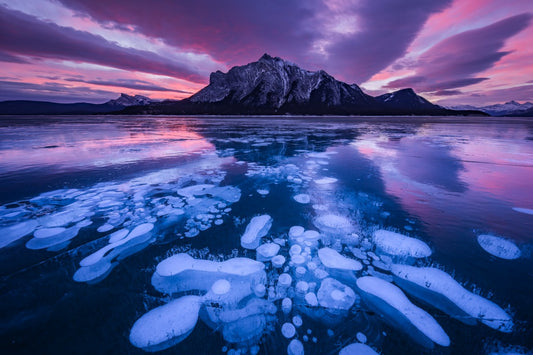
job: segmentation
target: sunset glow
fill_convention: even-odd
[[[145,95],[155,99],[183,99],[209,84],[209,73],[257,60],[264,52],[281,57],[309,70],[323,69],[340,80],[360,85],[368,94],[376,95],[407,87],[437,103],[447,105],[464,104],[483,105],[515,100],[522,102],[533,99],[533,47],[530,43],[533,36],[533,6],[529,0],[505,2],[493,0],[464,0],[354,1],[259,2],[243,0],[227,2],[203,0],[192,3],[177,1],[69,0],[3,0],[0,4],[0,59],[3,68],[0,80],[0,100],[39,100],[61,102],[87,102],[100,103],[117,97],[120,93]]]

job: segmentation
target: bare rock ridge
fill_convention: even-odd
[[[226,73],[218,71],[211,74],[209,84],[191,97],[180,101],[166,101],[145,106],[127,108],[121,113],[164,114],[213,114],[217,115],[234,114],[258,114],[273,115],[296,114],[321,115],[396,115],[400,114],[415,115],[437,115],[476,114],[469,111],[458,112],[435,105],[418,95],[411,89],[406,89],[374,98],[366,94],[355,84],[349,84],[337,80],[323,70],[315,71],[304,70],[293,63],[265,54],[258,61],[232,68]]]

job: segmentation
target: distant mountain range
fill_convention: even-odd
[[[451,106],[450,109],[459,110],[478,110],[486,113],[492,116],[514,116],[533,117],[533,103],[528,102],[521,104],[515,101],[510,101],[503,104],[497,104],[479,107],[468,105]]]
[[[137,95],[133,96],[121,94],[119,98],[107,102],[102,104],[80,103],[72,103],[66,104],[41,101],[36,101],[16,100],[0,102],[0,114],[24,115],[37,114],[55,114],[59,115],[76,114],[89,114],[108,113],[120,111],[129,106],[140,105],[147,105],[153,103],[154,101],[145,96]]]
[[[300,114],[311,115],[477,115],[484,115],[478,111],[454,111],[431,103],[418,95],[411,89],[405,89],[376,97],[365,94],[356,84],[348,84],[337,80],[323,70],[313,72],[302,69],[290,62],[265,54],[258,61],[242,66],[233,67],[226,74],[218,71],[211,74],[209,85],[190,97],[180,101],[165,101],[142,106],[133,106],[125,109],[120,113],[135,114],[241,114],[270,115]]]
[[[218,71],[211,74],[209,84],[191,97],[181,100],[168,100],[157,102],[141,95],[131,96],[123,94],[117,99],[101,104],[80,103],[68,104],[34,101],[8,101],[0,102],[0,114],[86,114],[107,113],[130,114],[181,114],[186,115],[201,114],[224,115],[404,115],[487,115],[492,113],[468,106],[451,109],[433,104],[417,94],[411,89],[404,89],[375,97],[366,94],[355,84],[349,84],[339,81],[324,71],[308,71],[280,58],[264,54],[259,60],[246,65],[233,67],[226,73]]]

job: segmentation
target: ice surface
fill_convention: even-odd
[[[261,237],[266,236],[272,224],[272,218],[268,215],[260,215],[252,218],[245,231],[241,238],[241,247],[248,249],[255,249],[259,246]]]
[[[490,254],[499,258],[510,260],[518,259],[521,255],[520,249],[511,241],[504,238],[492,235],[488,235],[485,234],[477,236],[477,240],[479,244],[484,250]]]
[[[301,204],[308,204],[310,201],[310,196],[306,194],[298,194],[293,197],[293,198],[295,201]]]
[[[33,232],[35,228],[39,225],[37,221],[32,220],[28,220],[11,226],[0,228],[0,249],[23,237]]]
[[[333,310],[349,310],[354,303],[356,298],[354,291],[352,289],[338,281],[332,278],[325,278],[322,282],[317,294],[318,301],[321,306]]]
[[[376,277],[368,276],[357,279],[357,285],[368,303],[380,310],[382,314],[390,315],[390,319],[400,330],[402,329],[409,334],[413,336],[415,340],[419,340],[421,344],[431,348],[433,344],[417,337],[417,332],[411,332],[405,325],[413,325],[419,333],[430,340],[442,346],[450,346],[450,341],[449,337],[433,317],[423,310],[411,303],[405,295],[399,288],[388,282]]]
[[[267,243],[259,246],[256,250],[257,254],[256,255],[256,259],[259,261],[268,261],[278,254],[280,247],[278,244],[272,243]]]
[[[353,343],[349,345],[348,345],[340,350],[339,355],[378,355],[378,353],[372,349],[372,348],[367,345],[359,343]]]
[[[198,315],[201,305],[201,298],[197,296],[184,296],[152,310],[145,314],[135,322],[130,332],[129,339],[133,346],[149,351],[157,351],[166,349],[182,341],[192,332],[198,321]]]
[[[345,257],[333,249],[326,247],[318,250],[318,255],[320,260],[325,267],[333,269],[346,270],[354,271],[358,271],[362,269],[362,265],[359,261]]]
[[[408,257],[421,258],[430,256],[432,252],[428,245],[422,241],[397,233],[381,229],[374,232],[373,239],[377,247],[387,254],[403,257]]]
[[[492,302],[480,296],[470,292],[464,288],[448,274],[440,269],[427,267],[420,268],[404,265],[394,264],[391,269],[396,281],[405,291],[450,315],[468,324],[473,324],[469,321],[469,317],[476,319],[490,327],[507,333],[512,331],[513,325],[513,320],[504,310]]]

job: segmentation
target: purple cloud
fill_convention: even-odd
[[[25,59],[2,51],[0,51],[0,62],[16,63],[21,64],[26,64],[30,62]]]
[[[354,35],[348,36],[328,47],[329,57],[332,67],[348,79],[357,82],[363,82],[401,57],[406,53],[408,47],[422,28],[429,16],[444,9],[451,4],[451,0],[414,0],[408,1],[386,0],[375,1],[366,0],[360,2],[354,10],[358,20],[357,24],[358,30]]]
[[[151,91],[166,92],[173,92],[191,94],[191,92],[187,91],[165,88],[151,83],[146,81],[141,80],[129,79],[118,79],[113,81],[105,80],[86,80],[78,78],[66,78],[63,80],[71,82],[77,82],[98,85],[105,86],[120,87],[137,90]]]
[[[67,60],[91,63],[127,70],[157,74],[180,78],[195,82],[205,82],[206,78],[195,69],[183,64],[171,61],[152,52],[121,47],[98,36],[71,28],[62,27],[52,23],[42,21],[32,16],[0,6],[0,51],[7,53],[12,56],[20,55],[34,57]]]
[[[416,65],[416,75],[400,79],[390,82],[386,87],[391,88],[412,87],[421,92],[429,92],[463,87],[475,84],[488,79],[474,77],[475,75],[492,67],[503,57],[511,52],[501,51],[507,39],[515,35],[526,28],[529,24],[533,15],[528,13],[513,16],[484,27],[459,33],[440,42],[421,55]]]
[[[28,100],[49,101],[66,103],[79,102],[102,103],[118,96],[117,93],[103,90],[95,90],[86,86],[74,87],[52,82],[47,82],[42,84],[38,84],[14,81],[0,80],[0,101],[11,100]]]
[[[166,43],[184,50],[208,54],[214,58],[229,65],[243,64],[255,60],[265,52],[288,59],[311,69],[324,69],[344,80],[361,83],[405,54],[408,47],[431,14],[442,10],[450,4],[452,0],[411,0],[407,1],[387,0],[363,0],[354,5],[341,2],[332,2],[327,5],[341,6],[340,13],[355,19],[357,30],[350,34],[335,34],[324,30],[325,23],[332,22],[333,11],[321,0],[298,1],[294,0],[255,1],[245,0],[224,1],[214,0],[180,1],[162,0],[153,6],[146,6],[146,1],[136,0],[125,2],[121,0],[58,0],[64,5],[78,12],[82,16],[88,16],[106,26],[132,26],[139,32],[150,37],[163,39]],[[329,54],[327,60],[323,55],[313,52],[314,45],[321,41],[327,43],[325,49]]]
[[[314,13],[319,7],[323,7],[322,2],[318,0],[303,1],[289,0],[258,1],[242,0],[225,1],[213,0],[180,1],[162,0],[148,6],[146,0],[131,0],[127,2],[120,0],[59,0],[64,5],[107,26],[133,26],[136,31],[150,37],[163,39],[167,44],[189,51],[209,54],[215,59],[231,65],[241,64],[257,59],[265,52],[295,60],[305,58],[303,54],[309,49],[313,41],[319,35],[315,32]]]

